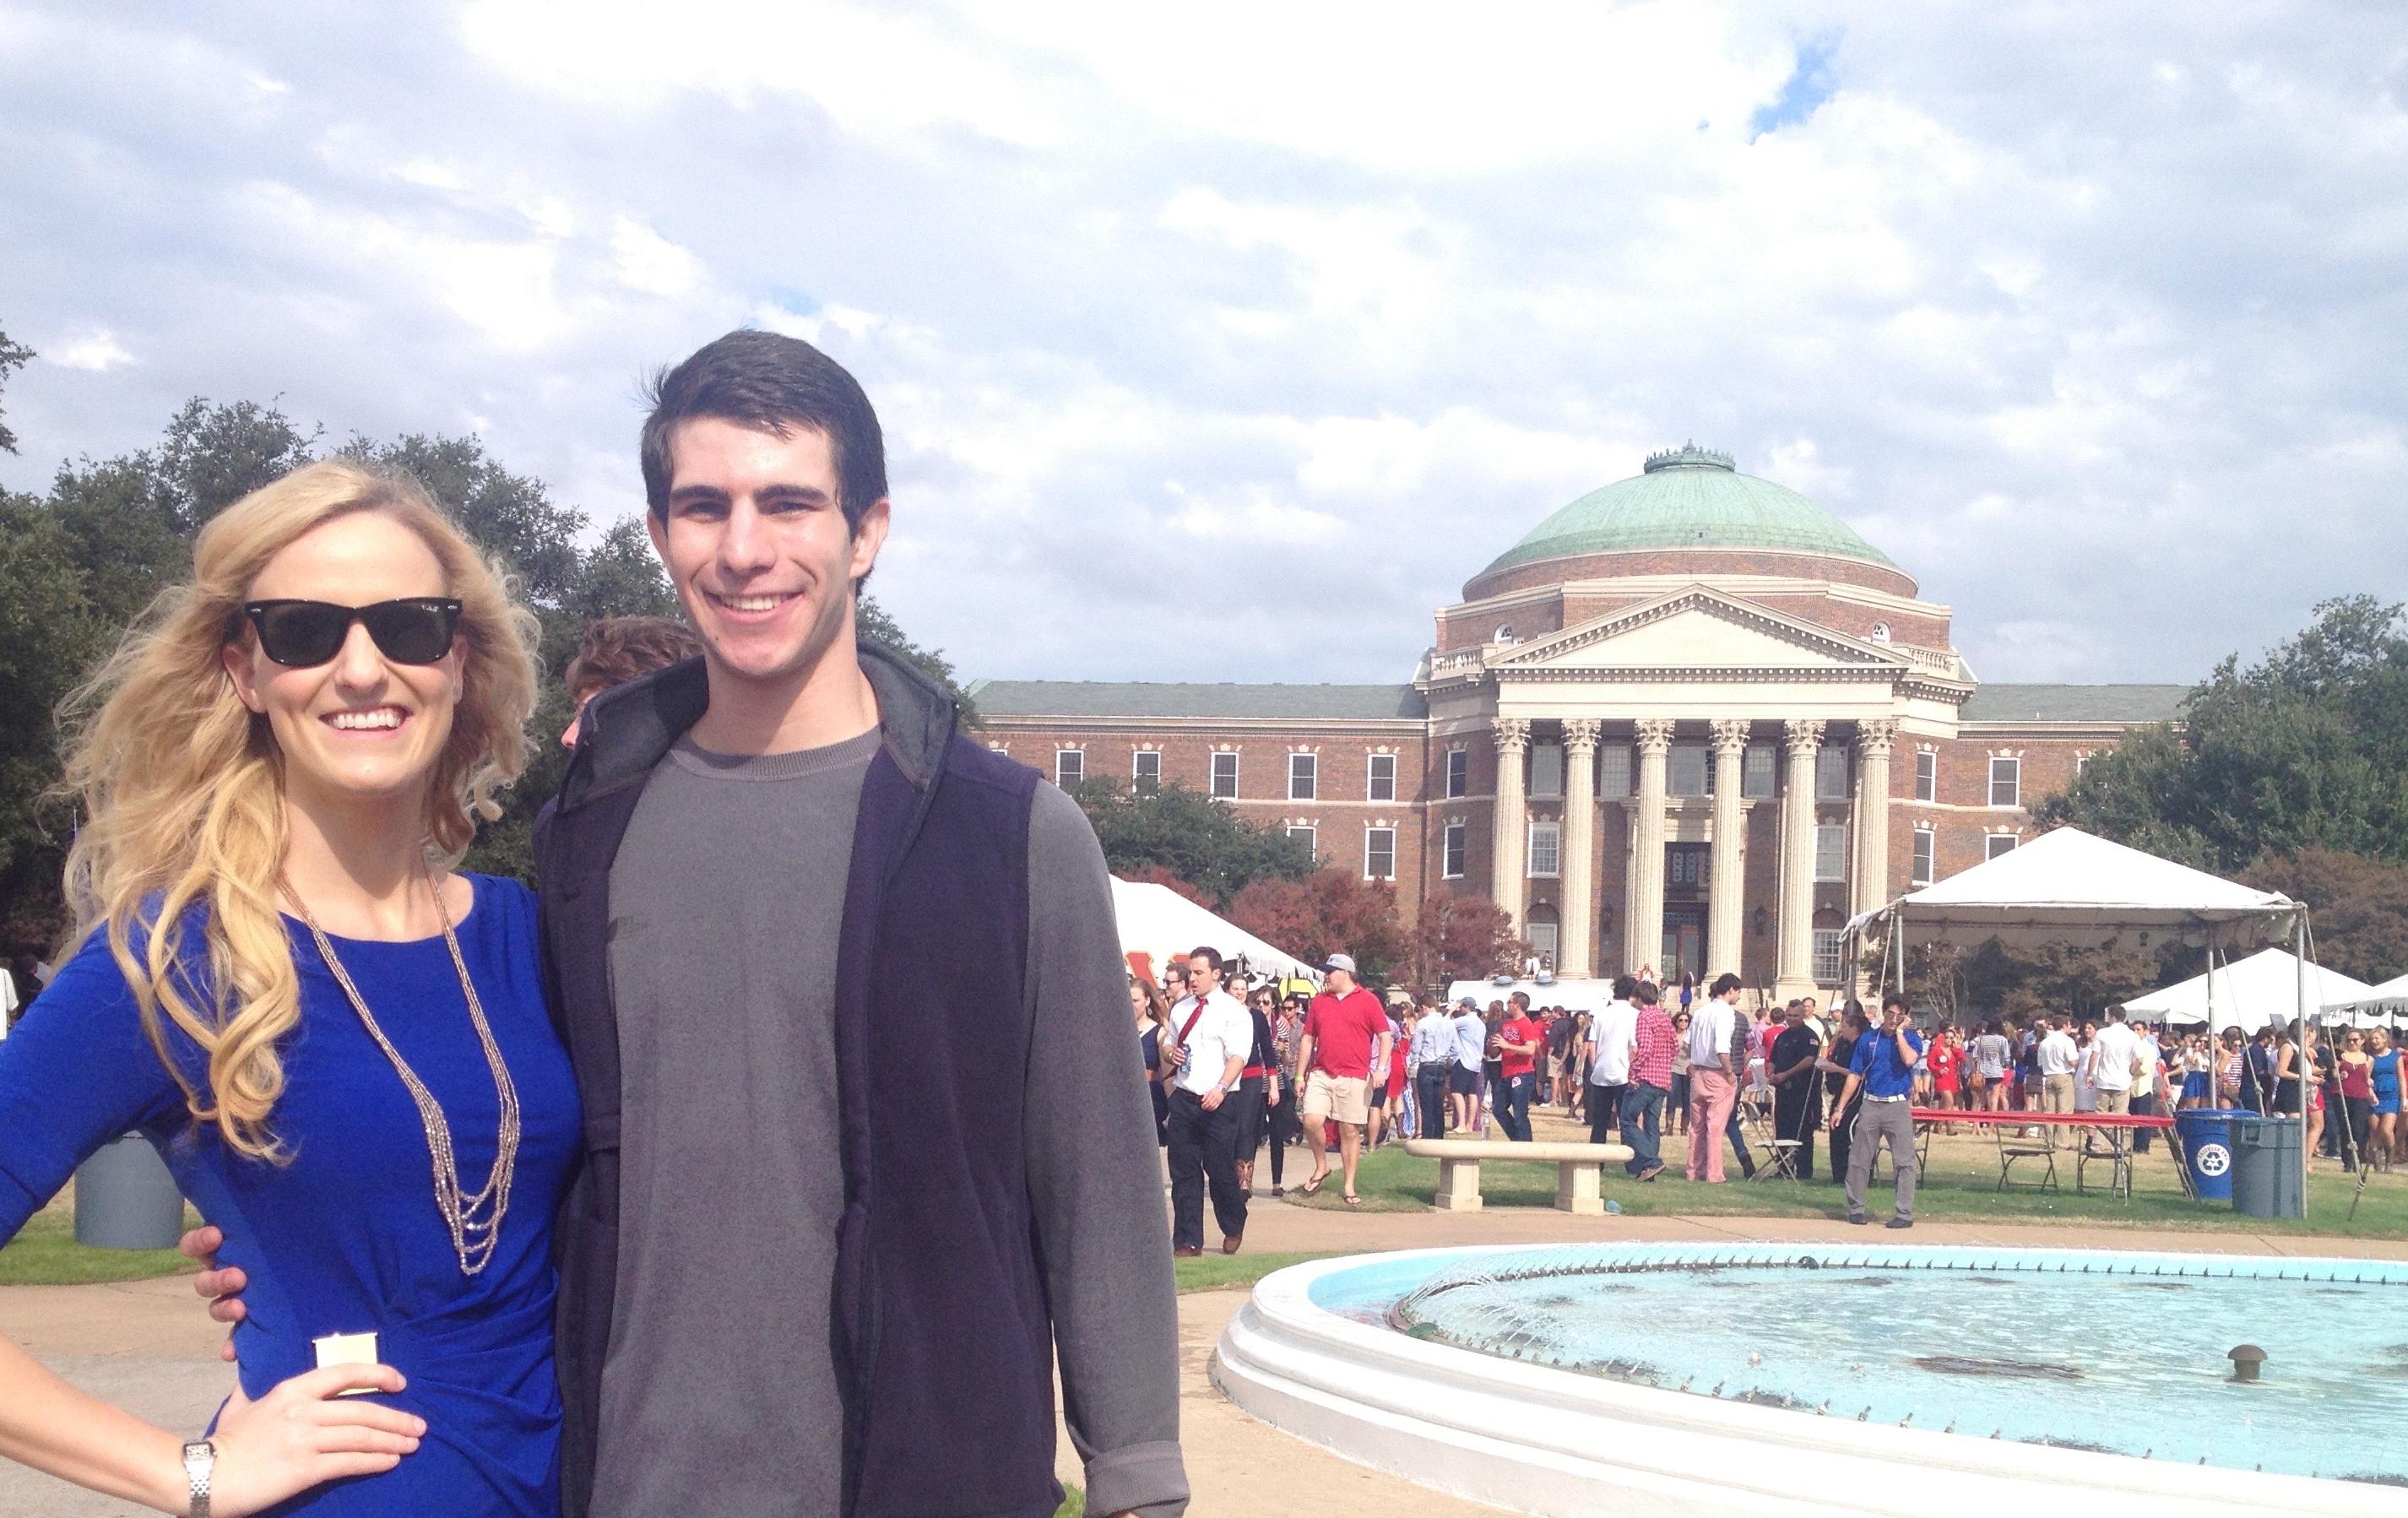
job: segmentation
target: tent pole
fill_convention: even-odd
[[[2307,1210],[2309,1164],[2307,1117],[2315,1074],[2308,1062],[2305,1031],[2310,995],[2309,987],[2306,908],[2302,907],[2294,911],[2297,1020],[2294,1028],[2300,1081],[2300,1135],[2299,1166],[2303,1219]],[[2327,1113],[2327,1122],[2332,1121],[2332,1113]]]

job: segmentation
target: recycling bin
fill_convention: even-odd
[[[2233,1193],[2233,1153],[2229,1124],[2233,1119],[2257,1117],[2246,1110],[2192,1109],[2176,1112],[2176,1133],[2183,1160],[2188,1171],[2196,1198],[2204,1201],[2230,1202]]]
[[[108,1144],[82,1163],[75,1173],[75,1238],[79,1244],[102,1249],[144,1250],[173,1248],[181,1234],[185,1204],[175,1180],[147,1138],[130,1133]]]
[[[2257,1217],[2304,1217],[2304,1201],[2300,1166],[2301,1133],[2300,1119],[2289,1117],[2264,1117],[2249,1114],[2233,1116],[2229,1123],[2233,1154],[2231,1195],[2235,1212]]]

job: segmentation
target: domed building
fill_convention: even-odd
[[[1689,445],[1650,456],[1641,473],[1587,494],[1547,517],[1466,582],[1459,602],[1437,609],[1434,640],[1406,686],[984,681],[972,688],[989,741],[1063,782],[1111,772],[1143,787],[1179,780],[1309,840],[1325,862],[1396,881],[1409,916],[1443,895],[1485,895],[1505,909],[1560,976],[1583,977],[1652,967],[1664,978],[1734,970],[1763,995],[1828,995],[1843,983],[1839,932],[1850,915],[2012,848],[2033,825],[2026,805],[2068,784],[2083,761],[2135,726],[2176,718],[2183,686],[1979,685],[1950,640],[1950,609],[1838,518],[1797,492],[1739,471],[1731,455]]]

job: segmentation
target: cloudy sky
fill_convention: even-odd
[[[477,3],[357,6],[0,4],[0,329],[41,351],[4,400],[22,450],[0,482],[37,489],[62,458],[143,445],[184,396],[270,398],[335,433],[471,432],[601,521],[641,509],[633,449],[643,371],[744,322],[809,337],[861,376],[888,428],[896,522],[878,591],[908,628],[974,677],[1401,680],[1464,580],[1560,504],[1692,437],[1828,505],[1956,608],[1957,643],[1989,680],[2182,680],[2295,629],[2323,596],[2408,594],[2408,12],[2394,3],[1529,5],[1221,3],[1182,8],[1111,4]]]

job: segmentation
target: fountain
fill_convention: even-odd
[[[1222,1338],[1213,1375],[1226,1393],[1257,1417],[1355,1459],[1460,1495],[1532,1513],[2032,1513],[2074,1493],[2128,1514],[2398,1513],[2408,1459],[2394,1437],[2408,1411],[2407,1265],[2109,1252],[1744,1245],[1617,1245],[1431,1251],[1310,1263],[1267,1277]]]

